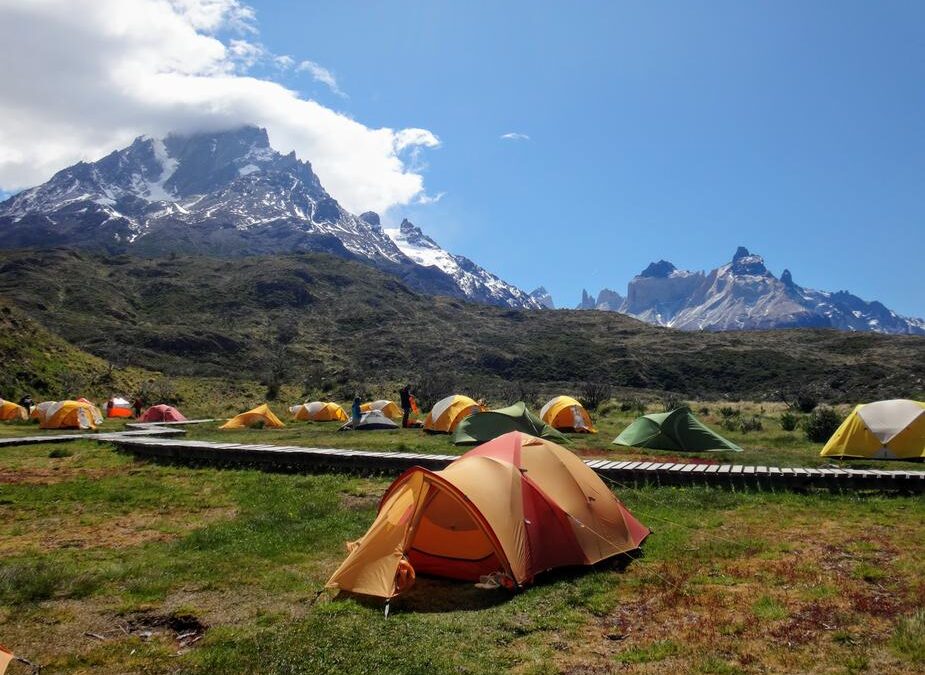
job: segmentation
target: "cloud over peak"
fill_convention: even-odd
[[[426,194],[417,156],[421,149],[437,147],[440,141],[430,130],[372,128],[307,98],[276,82],[249,74],[256,64],[269,64],[279,70],[302,69],[336,93],[342,94],[332,73],[316,63],[272,54],[259,42],[254,11],[237,0],[35,0],[28,3],[0,0],[0,126],[0,190],[17,190],[47,180],[52,173],[79,160],[95,160],[115,148],[125,146],[136,136],[223,129],[250,123],[266,127],[274,147],[284,153],[292,150],[312,164],[328,191],[352,212],[385,211],[395,205],[411,203]]]
[[[519,141],[527,141],[531,140],[530,136],[526,134],[518,132],[508,132],[501,135],[500,138],[502,140]]]

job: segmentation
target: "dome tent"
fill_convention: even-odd
[[[730,442],[701,423],[686,406],[664,413],[654,413],[640,416],[618,435],[613,444],[631,447],[677,451],[703,452],[708,451],[728,451],[741,452],[742,448]]]
[[[290,413],[298,421],[314,421],[319,422],[334,421],[345,422],[349,418],[341,406],[333,402],[329,402],[313,401],[313,402],[296,405],[289,408]]]
[[[0,399],[0,421],[23,421],[27,420],[29,416],[27,410],[21,406],[13,402]]]
[[[453,443],[457,445],[475,444],[491,440],[511,431],[518,431],[549,440],[553,440],[560,443],[569,443],[568,439],[560,433],[545,423],[528,410],[524,402],[519,402],[509,407],[483,412],[475,413],[459,424],[453,436]]]
[[[838,428],[822,449],[821,456],[837,457],[914,460],[925,459],[925,403],[911,400],[899,399],[874,402],[857,406]]]
[[[428,414],[423,425],[424,430],[433,433],[452,433],[461,422],[469,416],[485,409],[477,402],[465,395],[451,395],[437,402]]]
[[[378,400],[361,404],[361,412],[366,413],[372,411],[379,411],[384,415],[393,419],[399,419],[403,417],[403,413],[400,407],[392,401],[388,400]]]
[[[547,424],[560,431],[564,431],[588,433],[598,433],[593,425],[589,414],[582,404],[577,400],[569,396],[557,396],[548,402],[541,410],[540,417]]]
[[[637,549],[650,531],[631,514],[592,470],[567,450],[551,442],[515,431],[475,448],[437,473],[420,467],[409,469],[389,487],[382,499],[376,519],[361,540],[348,544],[349,554],[327,583],[327,587],[390,599],[407,588],[403,579],[422,573],[453,579],[475,581],[483,575],[501,573],[515,588],[529,584],[542,572],[561,566],[588,565]]]
[[[107,417],[112,418],[126,418],[132,416],[132,404],[124,398],[120,397],[114,397],[111,399],[112,405],[111,407],[107,405]]]
[[[150,423],[153,422],[178,422],[187,421],[187,418],[174,407],[163,404],[160,404],[149,407],[139,419],[140,422]]]
[[[65,428],[82,429],[94,429],[103,422],[100,412],[91,404],[76,401],[66,400],[65,401],[40,403],[33,415],[39,420],[41,429],[60,429]]]
[[[257,426],[261,425],[266,428],[281,428],[285,426],[271,410],[267,404],[263,404],[251,410],[238,415],[219,427],[221,429],[239,429]]]
[[[358,424],[354,427],[354,421],[351,417],[339,430],[354,430],[363,431],[384,430],[399,429],[398,424],[378,410],[372,410],[362,414]]]

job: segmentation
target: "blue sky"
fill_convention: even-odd
[[[728,260],[738,244],[762,254],[776,275],[789,266],[798,284],[829,290],[847,289],[908,314],[925,315],[922,269],[925,223],[925,86],[925,4],[918,2],[578,2],[405,2],[371,3],[335,2],[309,3],[254,2],[262,42],[272,51],[314,61],[331,70],[346,98],[301,73],[284,76],[283,83],[370,126],[423,127],[439,136],[442,147],[423,153],[427,192],[446,195],[436,204],[398,209],[450,250],[461,253],[527,290],[545,284],[561,307],[576,304],[582,287],[624,290],[626,282],[652,260],[664,258],[688,269],[709,269]],[[501,140],[508,131],[529,135],[529,140]]]

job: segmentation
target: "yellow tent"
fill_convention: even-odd
[[[275,428],[281,428],[285,426],[269,408],[267,404],[263,404],[251,410],[243,413],[242,413],[231,419],[219,428],[222,429],[239,429],[256,426],[262,423],[264,427]]]
[[[536,575],[557,567],[595,564],[601,560],[637,549],[650,532],[620,502],[598,476],[575,455],[555,444],[520,432],[510,432],[472,450],[437,473],[417,466],[407,471],[393,483],[382,498],[376,519],[362,539],[348,544],[348,556],[327,583],[327,587],[388,599],[408,589],[418,573],[471,582],[496,573],[504,586],[519,587],[531,583]]]
[[[41,429],[61,429],[65,428],[82,429],[94,429],[103,421],[99,410],[91,404],[77,401],[65,400],[66,401],[40,403],[32,415],[39,420]]]
[[[857,406],[831,437],[821,451],[821,456],[907,460],[925,458],[925,403],[911,400],[897,399],[876,402]]]
[[[12,402],[0,399],[0,421],[27,420],[28,418],[28,413],[25,408]]]
[[[460,422],[472,414],[485,410],[485,408],[469,397],[462,395],[451,395],[437,402],[427,416],[424,423],[424,430],[436,433],[452,433]]]
[[[380,412],[384,415],[393,419],[399,419],[403,417],[403,413],[400,407],[392,401],[386,400],[378,400],[376,401],[368,402],[361,405],[361,412],[365,413],[375,410]]]
[[[541,419],[550,426],[560,431],[582,432],[589,433],[597,433],[587,412],[580,402],[570,396],[557,396],[548,402],[541,410]]]
[[[294,418],[299,421],[316,421],[320,422],[331,421],[347,422],[348,416],[341,406],[333,402],[327,402],[315,401],[313,402],[297,405],[289,408],[290,412]]]

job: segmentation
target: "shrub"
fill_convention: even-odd
[[[782,414],[780,418],[780,423],[783,430],[788,431],[793,431],[797,428],[799,421],[798,416],[788,410]]]
[[[890,645],[895,652],[906,659],[915,663],[925,663],[925,609],[919,609],[910,615],[901,619],[898,623],[890,640]]]
[[[704,406],[699,409],[699,414],[702,416],[708,416],[710,413],[709,407]]]
[[[587,410],[592,411],[596,410],[602,403],[610,399],[612,394],[612,388],[609,384],[596,382],[586,382],[581,385],[579,396],[579,401]]]
[[[719,408],[720,415],[725,419],[729,419],[740,415],[740,410],[737,409],[730,406],[723,406]]]
[[[69,449],[65,448],[57,448],[50,451],[48,457],[51,458],[63,458],[73,456],[73,452]]]
[[[668,394],[661,398],[662,411],[669,412],[684,407],[689,407],[688,403],[682,399],[678,394]]]
[[[620,408],[621,412],[634,412],[638,414],[644,414],[647,408],[646,402],[640,398],[635,397],[621,401]]]
[[[809,415],[804,419],[803,426],[806,437],[810,442],[822,443],[826,442],[840,425],[842,421],[841,417],[834,409],[825,407],[818,407]]]
[[[754,431],[763,431],[763,424],[759,416],[756,415],[749,418],[742,418],[739,423],[740,432],[747,433]]]
[[[721,424],[722,428],[728,431],[735,431],[739,430],[739,420],[733,417],[729,417],[722,420]]]

